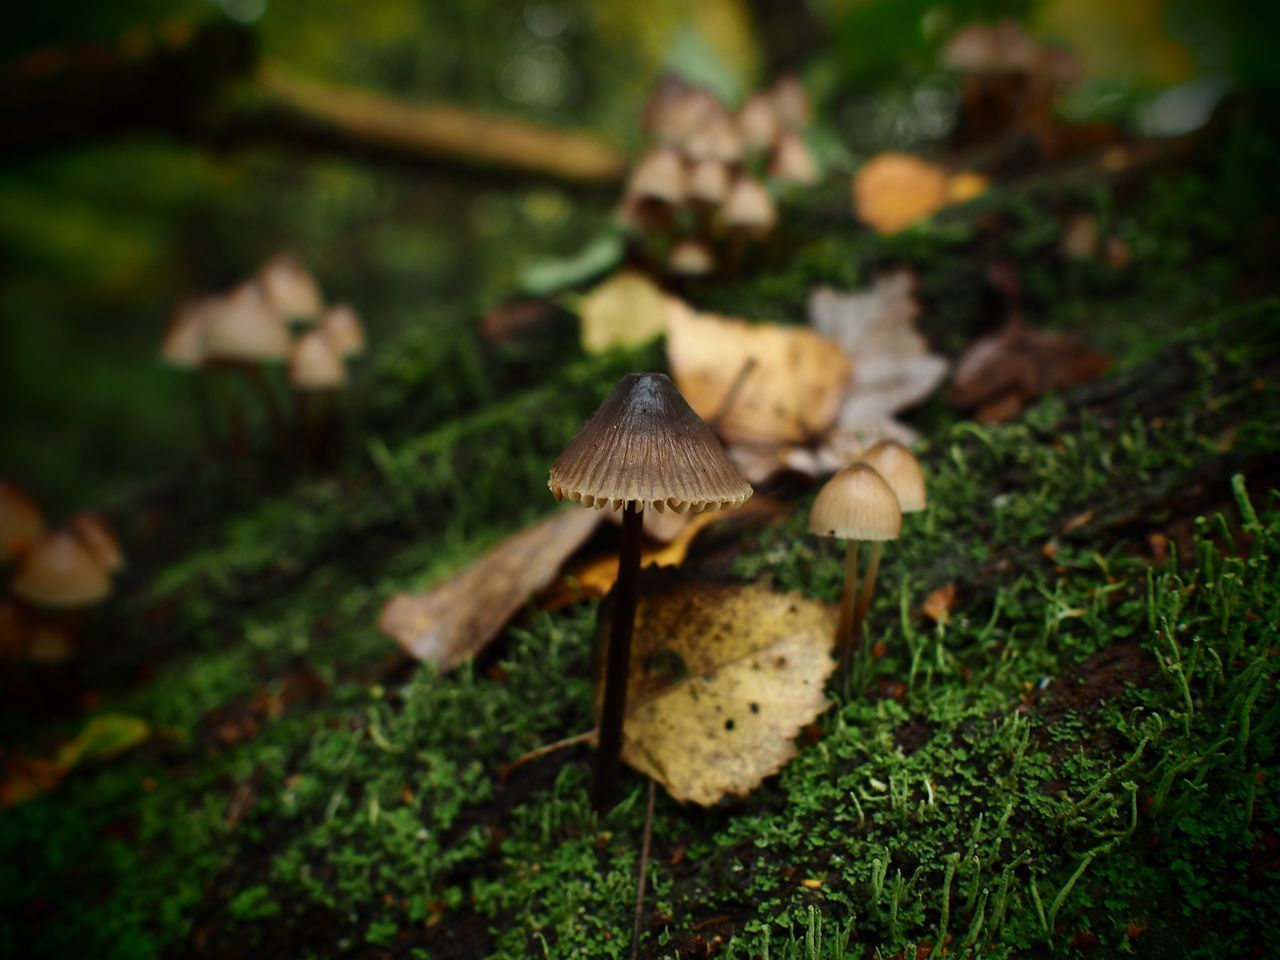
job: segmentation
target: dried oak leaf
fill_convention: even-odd
[[[661,782],[675,799],[708,806],[728,795],[744,796],[796,754],[795,737],[828,706],[822,687],[836,665],[830,655],[833,621],[830,609],[794,594],[778,594],[758,585],[686,581],[648,592],[638,607],[631,663],[622,755],[629,765]]]
[[[969,171],[952,174],[940,166],[908,154],[886,152],[872,157],[856,173],[852,182],[853,211],[860,220],[881,234],[895,233],[929,217],[948,206],[973,199],[986,191],[987,181],[982,175]]]
[[[615,347],[639,345],[655,339],[665,331],[667,319],[666,298],[660,288],[644,274],[631,270],[623,270],[616,273],[580,298],[575,309],[581,320],[581,338],[583,347],[588,353],[599,354]]]
[[[698,415],[711,424],[726,443],[768,446],[803,442],[828,430],[835,420],[852,372],[849,362],[831,341],[806,328],[771,324],[756,324],[709,314],[699,314],[679,300],[668,298],[667,341],[668,362],[676,385]]]
[[[591,535],[600,521],[600,512],[570,508],[557,513],[499,543],[475,563],[426,594],[396,594],[384,607],[377,623],[380,630],[396,640],[409,655],[447,671],[485,647],[529,598],[553,580],[565,560]]]
[[[1015,416],[1030,402],[1046,392],[1063,389],[1098,377],[1111,366],[1111,358],[1094,350],[1071,334],[1035,329],[1013,321],[994,334],[981,338],[970,346],[957,363],[951,388],[951,401],[960,408],[976,408],[975,419],[985,422],[1001,422]]]

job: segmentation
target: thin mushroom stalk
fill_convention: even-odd
[[[615,793],[621,752],[632,635],[638,598],[642,527],[642,514],[633,500],[624,505],[617,579],[614,592],[614,605],[607,656],[604,695],[600,721],[594,801],[598,810],[606,809]]]
[[[844,585],[836,637],[837,659],[846,664],[856,647],[855,638],[857,617],[858,595],[857,587],[858,545],[857,540],[847,540],[844,563]]]
[[[854,616],[853,628],[855,648],[861,648],[864,626],[874,592],[884,547],[883,541],[877,541],[872,546],[865,573],[863,579]]]

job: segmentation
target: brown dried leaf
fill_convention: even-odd
[[[673,379],[692,407],[727,443],[758,444],[798,443],[831,428],[852,372],[848,361],[830,341],[805,328],[751,323],[709,314],[698,314],[681,301],[668,298],[667,353]]]
[[[928,596],[922,606],[922,613],[929,619],[935,622],[945,623],[949,618],[950,612],[955,609],[957,596],[956,583],[952,581],[932,591]]]
[[[951,401],[961,408],[979,408],[978,418],[988,422],[999,422],[1014,416],[1028,403],[1048,391],[1063,389],[1099,376],[1111,366],[1110,358],[1092,349],[1071,334],[1029,328],[1019,323],[1010,323],[997,333],[981,338],[968,348],[957,364],[951,389]]]
[[[822,689],[835,664],[830,654],[834,618],[827,607],[794,594],[778,594],[758,585],[684,582],[647,595],[639,604],[632,654],[622,756],[629,765],[661,782],[676,799],[710,806],[727,795],[744,796],[795,755],[797,734],[828,706]]]
[[[597,355],[614,347],[638,345],[655,339],[662,334],[666,326],[667,314],[666,298],[660,288],[645,275],[632,270],[620,270],[581,298],[575,309],[581,319],[581,337],[584,350]]]
[[[409,655],[447,671],[482,650],[531,596],[553,580],[565,560],[595,531],[601,516],[597,510],[568,509],[557,513],[499,543],[475,563],[426,594],[397,594],[385,605],[378,622],[379,629],[397,641]]]

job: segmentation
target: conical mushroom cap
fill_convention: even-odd
[[[809,532],[822,536],[861,541],[881,541],[898,539],[901,523],[901,510],[892,490],[875,469],[864,463],[856,463],[835,474],[819,492],[809,515]]]
[[[365,331],[354,309],[347,304],[339,304],[327,310],[321,319],[319,328],[329,340],[331,344],[342,357],[356,356],[364,352],[366,344]]]
[[[714,252],[706,242],[695,238],[685,238],[674,246],[668,260],[668,267],[672,273],[683,276],[705,276],[713,270],[715,265]]]
[[[739,506],[751,496],[752,488],[733,466],[711,429],[693,411],[666,375],[653,373],[625,375],[578,432],[550,468],[549,488],[558,501],[566,498],[590,507],[619,506],[634,501],[642,510],[648,507],[694,513]]]
[[[674,205],[682,204],[686,193],[686,177],[683,160],[678,152],[670,148],[657,148],[640,159],[630,175],[625,192],[627,197],[662,201]]]
[[[786,75],[779,78],[773,85],[769,91],[775,111],[782,124],[794,128],[801,128],[807,126],[811,118],[812,108],[806,91],[799,79],[792,75]]]
[[[758,181],[748,176],[741,176],[735,183],[724,203],[721,213],[727,226],[765,233],[772,229],[777,220],[777,212],[774,202],[765,187]]]
[[[283,361],[289,353],[289,340],[288,331],[281,316],[273,307],[259,284],[250,280],[238,286],[223,298],[212,308],[213,314],[206,331],[205,348],[207,359],[243,362]]]
[[[117,538],[103,519],[95,513],[83,512],[73,517],[68,523],[68,527],[90,551],[109,574],[122,570],[125,564],[125,558]]]
[[[10,563],[34,543],[44,533],[44,523],[39,508],[33,499],[14,484],[0,480],[0,565]]]
[[[688,195],[694,200],[713,205],[717,205],[723,202],[730,190],[730,178],[729,167],[723,162],[713,159],[698,161],[691,169],[688,179]]]
[[[778,140],[770,165],[770,175],[783,182],[801,185],[810,185],[818,180],[818,171],[808,147],[803,139],[797,134],[787,130]]]
[[[53,531],[44,536],[29,549],[11,584],[12,592],[19,597],[41,606],[57,608],[71,608],[91,605],[105,598],[111,592],[107,571],[86,544],[70,530],[65,528]]]
[[[772,96],[768,93],[757,93],[746,100],[739,109],[736,117],[738,128],[747,147],[753,150],[766,150],[773,146],[781,128],[781,124],[773,102]]]
[[[319,317],[323,309],[323,298],[316,280],[296,258],[288,254],[278,254],[263,264],[259,272],[259,279],[270,303],[281,316],[294,319],[313,321]]]
[[[874,468],[886,482],[895,495],[903,513],[918,512],[924,510],[927,504],[925,478],[920,464],[911,452],[902,444],[894,440],[886,439],[878,442],[862,454],[858,459]]]
[[[300,391],[316,391],[339,390],[346,385],[346,372],[342,358],[322,329],[316,329],[306,333],[295,342],[289,357],[289,378],[291,386]]]
[[[214,306],[217,302],[216,298],[201,298],[185,301],[176,308],[162,340],[160,351],[163,361],[171,366],[183,369],[196,369],[204,362],[206,351],[205,341]]]

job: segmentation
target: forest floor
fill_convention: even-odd
[[[1240,125],[1137,182],[1111,182],[1093,171],[1000,191],[893,238],[870,235],[847,216],[845,186],[806,205],[750,275],[688,292],[695,305],[753,319],[799,319],[812,286],[863,287],[881,266],[907,263],[917,272],[930,342],[952,356],[1005,319],[983,269],[998,258],[1017,267],[1031,324],[1076,333],[1117,361],[1102,379],[1041,400],[1009,423],[978,425],[934,398],[915,414],[931,503],[886,553],[866,657],[804,736],[799,756],[747,798],[702,810],[657,794],[643,957],[1280,956],[1280,660],[1280,305],[1276,268],[1278,145]],[[0,954],[63,957],[620,957],[629,954],[646,783],[628,772],[620,805],[604,818],[590,811],[591,749],[574,747],[502,774],[519,754],[591,728],[597,602],[527,612],[476,660],[445,676],[407,660],[374,624],[392,593],[436,581],[550,508],[548,464],[621,373],[663,367],[659,347],[587,357],[567,316],[533,340],[498,346],[408,332],[368,361],[362,440],[333,475],[287,478],[271,463],[194,467],[113,510],[135,557],[120,598],[87,622],[84,650],[72,667],[26,671],[0,719],[8,760],[49,755],[94,713],[142,718],[152,734],[129,752],[75,769],[50,790],[0,812]],[[842,573],[836,545],[804,534],[813,487],[791,479],[771,492],[788,507],[775,523],[698,540],[680,575],[739,578],[835,603]],[[1133,253],[1123,268],[1061,256],[1062,218],[1090,212]],[[937,621],[920,613],[926,597],[954,584],[954,609]]]

